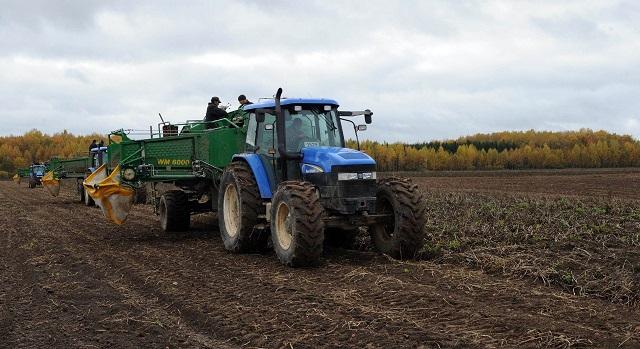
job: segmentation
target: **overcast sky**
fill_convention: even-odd
[[[142,129],[158,122],[158,111],[172,121],[203,118],[208,100],[216,95],[235,110],[238,95],[244,93],[252,100],[273,95],[279,86],[288,97],[323,97],[337,99],[344,110],[372,109],[375,121],[366,132],[366,138],[393,141],[416,141],[451,138],[474,133],[508,130],[572,130],[582,128],[601,129],[640,137],[640,1],[328,1],[87,1],[56,1],[0,0],[0,135],[19,134],[35,128],[51,133],[66,129],[74,133],[107,132],[120,128]]]

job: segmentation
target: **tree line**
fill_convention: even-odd
[[[85,135],[75,135],[65,131],[51,135],[45,134],[37,130],[31,130],[23,135],[17,136],[6,136],[0,137],[0,179],[9,177],[16,173],[17,168],[26,167],[33,163],[45,162],[49,160],[53,157],[70,158],[88,155],[88,149],[92,140],[102,140],[106,142],[106,136],[97,134]]]
[[[434,141],[412,144],[365,141],[361,142],[361,149],[373,157],[377,162],[379,171],[467,170],[584,168],[639,167],[640,163],[640,142],[630,136],[586,129],[577,131],[555,132],[546,131],[502,132],[461,137],[455,140]],[[34,129],[22,135],[0,137],[0,178],[6,178],[13,175],[18,168],[25,167],[35,162],[44,162],[55,156],[62,158],[69,158],[86,155],[92,139],[107,141],[103,134],[75,135],[65,131],[50,136]],[[348,147],[357,148],[355,141],[349,140]]]
[[[631,167],[640,166],[640,142],[627,135],[619,135],[602,131],[593,131],[588,128],[577,131],[556,132],[544,131],[510,131],[461,137],[456,140],[435,141],[412,144],[366,141],[360,142],[361,149],[376,160],[379,171],[468,170],[523,169],[592,168]],[[355,141],[348,141],[350,147],[357,147]]]

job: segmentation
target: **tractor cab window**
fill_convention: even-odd
[[[256,119],[255,114],[251,114],[249,118],[247,126],[246,145],[246,150],[249,151],[254,151],[256,146],[256,139],[257,123]]]
[[[287,151],[297,152],[306,147],[330,146],[337,147],[343,147],[343,142],[339,128],[339,122],[335,110],[325,111],[315,107],[314,109],[292,110],[285,112],[285,130]]]
[[[257,130],[255,146],[257,147],[257,153],[262,154],[268,154],[270,149],[277,149],[276,119],[275,114],[270,114],[266,113],[265,116],[265,120],[257,125]],[[277,157],[277,151],[276,154]]]

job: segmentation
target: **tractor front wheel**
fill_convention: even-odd
[[[220,182],[218,198],[217,212],[220,234],[226,249],[234,253],[255,252],[265,249],[268,236],[266,229],[256,229],[260,214],[264,214],[264,209],[261,200],[257,183],[249,166],[243,162],[234,162],[225,169]]]
[[[414,258],[423,246],[425,234],[425,212],[426,208],[424,198],[417,185],[413,184],[410,179],[400,178],[388,178],[378,181],[378,188],[376,198],[376,214],[390,214],[389,218],[385,221],[374,225],[369,228],[373,244],[379,251],[397,259],[403,259]]]
[[[160,222],[162,230],[166,232],[180,232],[188,230],[190,225],[190,214],[187,194],[181,190],[171,190],[166,192],[160,197],[159,208]]]
[[[275,194],[273,199],[271,213],[271,235],[274,249],[278,257],[283,264],[293,267],[301,267],[318,265],[320,261],[323,251],[324,234],[323,209],[314,186],[310,182],[288,181],[282,183]]]

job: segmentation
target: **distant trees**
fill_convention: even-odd
[[[43,162],[49,160],[55,156],[63,158],[68,158],[87,154],[89,144],[93,139],[106,141],[105,137],[101,135],[95,134],[83,136],[77,136],[65,131],[51,135],[44,134],[37,130],[32,130],[21,136],[12,136],[0,137],[0,171],[5,171],[10,174],[14,174],[17,168],[25,167],[34,162]]]
[[[606,132],[583,129],[578,131],[558,132],[541,131],[509,132],[501,132],[489,134],[478,134],[450,140],[411,144],[365,141],[361,143],[361,149],[376,159],[379,171],[463,170],[484,169],[525,169],[570,168],[631,167],[640,166],[640,142],[627,135],[618,135]],[[51,135],[44,134],[36,130],[32,130],[21,136],[0,137],[0,170],[13,175],[17,168],[24,167],[34,162],[44,162],[55,156],[66,158],[84,155],[92,139],[107,141],[104,136],[96,134],[84,136],[77,136],[65,131]],[[350,147],[356,148],[355,141],[348,141]],[[6,175],[0,171],[1,177]]]
[[[589,129],[582,129],[578,131],[556,132],[543,131],[503,132],[462,137],[456,140],[436,141],[416,144],[388,143],[365,141],[361,143],[361,149],[376,159],[380,171],[461,170],[486,169],[531,169],[629,167],[640,166],[640,142],[627,135],[618,135],[602,131],[593,131]],[[355,141],[349,141],[351,147],[355,147]]]

